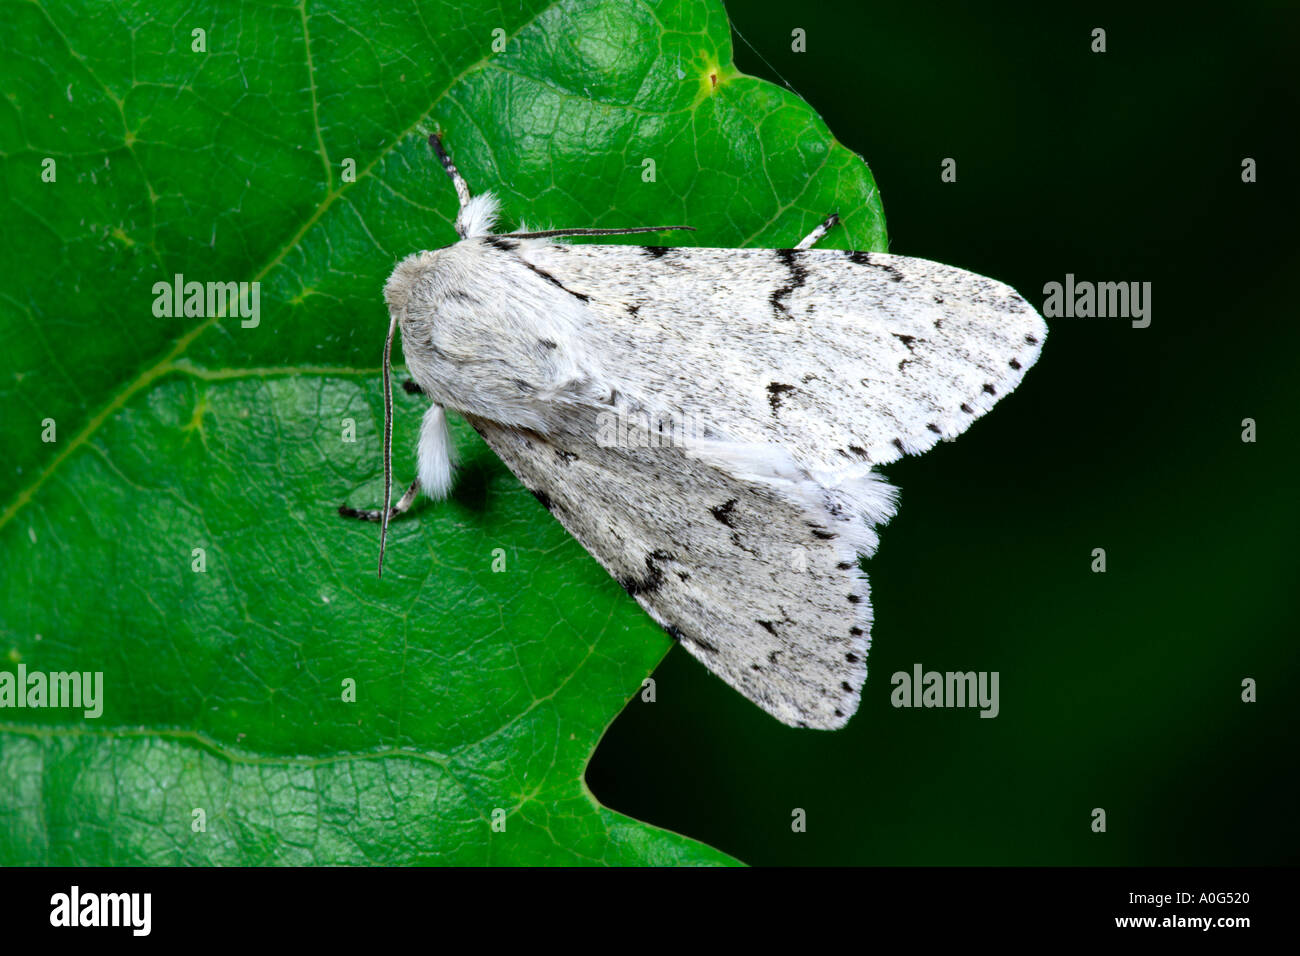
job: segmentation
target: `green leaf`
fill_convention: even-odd
[[[581,776],[599,737],[670,646],[667,638],[459,421],[454,433],[465,462],[452,501],[422,504],[391,528],[385,577],[376,580],[377,528],[337,517],[340,502],[375,507],[381,498],[383,283],[398,257],[453,241],[454,193],[424,141],[438,128],[474,190],[497,189],[509,224],[605,226],[693,224],[686,243],[789,246],[832,210],[845,220],[827,244],[883,250],[884,221],[869,171],[796,96],[733,69],[726,14],[719,2],[313,3],[303,6],[6,2],[0,134],[4,215],[0,324],[3,469],[0,486],[0,658],[7,672],[103,672],[102,715],[69,708],[0,709],[0,864],[728,863],[725,854],[598,806]],[[185,280],[260,282],[260,323],[246,328],[237,316],[157,317],[154,284]],[[397,479],[408,479],[422,400],[397,393]]]

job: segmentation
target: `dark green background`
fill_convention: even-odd
[[[594,792],[612,807],[703,840],[752,863],[1224,864],[1293,862],[1297,857],[1296,683],[1297,385],[1296,228],[1297,10],[1285,3],[1130,10],[1130,5],[732,2],[732,21],[766,60],[737,40],[738,67],[775,80],[775,69],[820,112],[840,140],[867,158],[882,189],[893,251],[961,266],[1009,282],[1039,306],[1046,281],[1152,281],[1152,326],[1138,330],[1122,319],[1053,319],[1043,356],[1018,391],[956,442],[886,469],[903,491],[902,508],[868,567],[877,615],[861,711],[840,733],[795,731],[777,724],[675,648],[657,672],[657,703],[632,702],[604,740],[587,774]],[[917,663],[936,669],[1000,671],[1002,715],[990,721],[969,710],[893,710],[889,675]],[[1090,53],[1090,31],[1107,29],[1108,53]],[[1258,703],[1240,702],[1242,678],[1258,680]],[[943,157],[957,159],[958,183],[939,181]],[[1259,182],[1241,183],[1241,159],[1256,158]],[[1108,833],[1090,832],[1092,808],[1107,809]],[[792,28],[807,30],[807,53],[790,52]],[[1107,573],[1090,572],[1092,548],[1107,550]],[[1258,443],[1240,441],[1244,417],[1258,421]],[[794,807],[808,812],[807,833],[790,832]]]

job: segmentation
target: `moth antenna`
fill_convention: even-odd
[[[382,572],[387,530],[391,510],[391,496],[392,478],[391,455],[393,404],[391,382],[391,347],[397,324],[397,316],[393,313],[385,342],[383,356],[383,379],[385,414],[383,455],[384,467],[384,484],[383,511],[381,519],[381,540],[379,553],[378,576],[382,579]]]
[[[465,214],[471,200],[471,195],[467,184],[441,143],[441,134],[430,134],[429,143],[435,151],[442,165],[452,181],[456,192],[460,209],[456,223],[457,232],[461,239],[467,238],[466,218]]]
[[[631,234],[667,231],[695,231],[695,227],[685,226],[661,226],[656,227],[596,228],[567,228],[530,232],[516,232],[504,234],[512,238],[533,239],[566,236],[598,236]]]
[[[473,219],[469,214],[471,207],[471,195],[467,184],[442,144],[440,132],[429,135],[428,140],[444,169],[453,182],[460,208],[455,225],[459,237],[464,240],[479,231],[487,232],[486,225],[480,230],[471,229]],[[595,236],[618,235],[682,230],[695,231],[693,226],[662,226],[657,227],[605,228],[569,228],[530,232],[523,231],[507,234],[517,238],[546,238],[568,236]],[[485,214],[482,219],[487,220],[495,217]]]

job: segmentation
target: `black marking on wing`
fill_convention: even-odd
[[[915,336],[896,333],[890,333],[896,338],[905,346],[910,353],[915,354],[914,344],[916,340]],[[904,372],[905,366],[915,360],[911,358],[906,358],[899,361],[897,368],[899,372]]]
[[[855,264],[882,269],[888,273],[894,282],[902,282],[904,277],[902,273],[895,266],[874,261],[870,252],[852,251],[846,253],[847,258]]]
[[[518,241],[501,236],[485,236],[483,241],[495,248],[504,251],[512,251],[518,248]]]
[[[651,594],[659,590],[663,582],[663,571],[659,564],[663,562],[672,560],[672,555],[662,550],[657,550],[646,555],[644,560],[647,570],[645,576],[639,579],[628,575],[619,579],[620,585],[626,590],[628,594],[635,597],[640,594]]]
[[[629,315],[636,317],[639,313],[640,306],[635,304],[626,306],[626,310]]]
[[[529,489],[541,505],[549,511],[553,511],[554,507],[554,502],[546,492],[536,489]]]
[[[668,251],[669,247],[657,246],[647,246],[640,247],[642,251],[650,257],[655,259],[662,258]]]
[[[662,583],[662,576],[651,576],[639,579],[632,576],[626,576],[619,579],[619,583],[629,595],[634,597],[643,594],[652,594],[658,590]]]
[[[775,250],[777,257],[786,267],[790,274],[790,279],[786,284],[774,290],[769,298],[775,312],[780,313],[786,320],[795,318],[784,301],[795,291],[800,288],[807,282],[807,270],[801,262],[799,250],[789,249]]]
[[[774,636],[778,636],[773,621],[757,620],[756,623],[758,624]]]
[[[786,393],[795,391],[795,387],[791,385],[776,382],[772,382],[766,387],[769,394],[769,402],[774,416],[781,405],[781,396]]]
[[[710,512],[715,518],[719,522],[730,528],[734,528],[732,513],[734,508],[737,503],[737,499],[731,499],[721,505],[710,508]]]
[[[554,276],[537,266],[522,259],[519,260],[537,275],[584,303],[589,301],[590,297],[582,293],[575,292],[567,288]]]
[[[746,547],[743,543],[738,532],[733,531],[731,535],[731,542],[737,549],[745,552],[757,558],[761,557],[758,551],[752,548]]]
[[[557,456],[567,465],[578,459],[576,454],[561,448],[556,448],[555,451]]]

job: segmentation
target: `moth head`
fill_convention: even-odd
[[[398,263],[386,284],[384,290],[384,297],[392,317],[399,320],[407,311],[409,304],[423,292],[427,294],[427,289],[422,290],[422,286],[427,286],[427,280],[431,271],[436,268],[437,261],[444,248],[418,253],[407,257]]]

